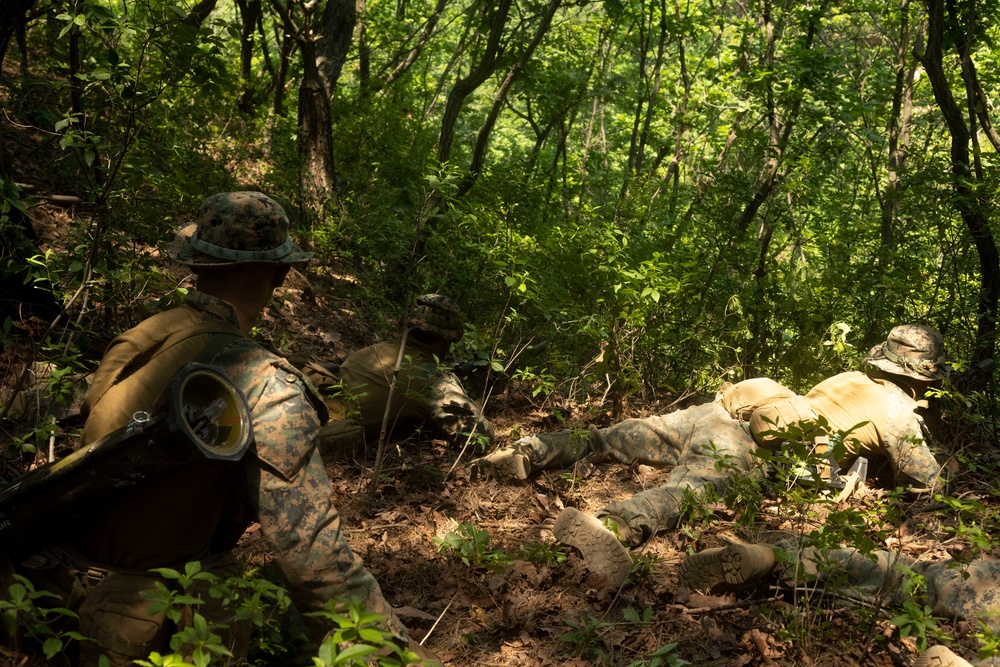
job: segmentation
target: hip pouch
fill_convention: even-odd
[[[79,608],[80,633],[96,641],[81,643],[81,665],[85,667],[97,666],[101,654],[107,655],[113,667],[128,667],[134,660],[146,658],[152,651],[166,652],[173,625],[168,622],[163,612],[151,613],[151,602],[142,598],[140,592],[154,589],[156,582],[163,580],[154,574],[122,573],[112,571],[96,585],[88,590]]]

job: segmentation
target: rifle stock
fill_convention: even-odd
[[[125,426],[57,461],[51,462],[28,473],[0,491],[0,553],[23,546],[29,536],[39,533],[52,524],[83,512],[89,506],[179,467],[207,460],[236,462],[242,458],[253,439],[250,411],[243,393],[217,367],[189,362],[173,376],[156,407],[150,412],[136,412]]]

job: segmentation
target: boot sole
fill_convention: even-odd
[[[493,460],[487,457],[487,459],[493,467],[494,471],[497,476],[522,480],[528,479],[530,472],[530,464],[525,456],[519,453],[511,452],[496,456]]]
[[[705,550],[689,556],[681,566],[679,573],[679,582],[691,590],[711,591],[719,587],[737,587],[753,583],[770,573],[774,564],[774,553],[769,547],[753,544],[733,544],[726,547]]]
[[[929,649],[914,662],[914,667],[972,667],[971,663],[958,656],[950,649],[942,645],[935,645]]]
[[[527,480],[531,471],[531,464],[528,457],[516,451],[509,450],[494,452],[496,453],[472,461],[469,468],[471,481],[476,481],[480,478],[490,476],[500,479],[506,479]]]
[[[609,576],[615,586],[620,587],[625,583],[634,563],[628,551],[613,533],[604,527],[600,520],[573,508],[568,508],[561,513],[554,524],[553,533],[558,541],[576,548],[583,556],[590,571]]]

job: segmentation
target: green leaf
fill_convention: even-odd
[[[377,649],[373,646],[365,644],[355,644],[339,652],[337,656],[338,662],[345,663],[349,661],[359,659],[376,651]]]
[[[46,658],[51,660],[53,657],[61,652],[63,647],[63,642],[61,638],[57,637],[49,637],[43,644],[43,652],[46,656]]]

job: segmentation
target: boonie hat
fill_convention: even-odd
[[[174,243],[173,259],[184,265],[195,267],[208,267],[227,266],[250,263],[267,263],[283,265],[303,264],[312,258],[313,253],[302,251],[289,236],[289,222],[284,210],[277,202],[260,192],[242,191],[216,194],[204,200],[198,211],[196,221],[177,231]]]
[[[925,381],[942,379],[950,373],[945,354],[943,338],[939,332],[933,328],[925,325],[907,324],[893,328],[885,342],[872,348],[864,362],[886,372]]]
[[[448,342],[458,341],[464,334],[458,305],[449,297],[438,294],[426,294],[416,298],[414,309],[406,322],[408,326],[439,337]]]

